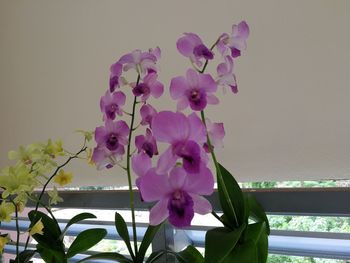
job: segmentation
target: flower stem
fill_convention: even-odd
[[[204,66],[203,67],[199,72],[199,73],[203,74],[209,62],[208,58],[205,62]],[[216,41],[211,47],[210,50],[213,50],[217,44],[220,40],[220,36]]]
[[[15,216],[16,232],[16,262],[19,263],[20,263],[19,260],[19,244],[20,232],[18,218],[18,208],[16,204],[12,199],[11,197],[10,202],[14,205],[15,209]]]
[[[130,160],[131,156],[130,157],[131,147],[131,143],[132,135],[134,128],[133,129],[135,118],[135,111],[137,102],[137,98],[135,95],[134,98],[132,110],[130,127],[128,140],[127,153],[127,166],[126,168],[127,172],[129,189],[130,201],[130,206],[132,218],[133,239],[134,243],[134,250],[136,257],[138,253],[137,240],[136,223],[135,216],[134,197],[131,178]],[[140,74],[138,74],[136,85],[138,85],[140,81]]]
[[[233,213],[235,221],[237,227],[239,227],[239,224],[235,210],[228,193],[225,183],[224,183],[220,168],[213,148],[206,128],[208,149],[209,148],[217,173],[217,180],[220,184],[223,191],[224,195],[227,200],[229,206]],[[202,75],[203,74],[208,64],[209,60],[206,60],[204,65],[202,69],[199,71]],[[204,110],[202,110],[201,113],[201,117],[202,121],[205,126],[206,127],[206,124]],[[220,41],[221,37],[219,37],[211,47],[210,50],[213,50],[219,41]],[[213,213],[212,213],[217,219],[218,217],[215,212]],[[223,222],[220,217],[219,219],[221,221],[219,222]]]
[[[36,215],[37,210],[38,212],[39,205],[47,187],[51,180],[55,177],[59,170],[68,164],[71,160],[79,157],[80,153],[84,152],[87,148],[85,145],[86,144],[86,140],[85,139],[83,147],[74,155],[69,157],[64,163],[57,167],[53,173],[44,185],[39,195],[38,200],[35,207],[35,217]],[[28,249],[27,248],[30,237],[28,234],[28,236],[25,244],[25,248],[24,250]]]
[[[209,147],[211,154],[217,173],[217,180],[221,187],[221,188],[230,208],[233,213],[235,221],[236,226],[239,227],[239,224],[235,210],[228,193],[225,183],[224,183],[220,168],[213,148],[209,137],[208,132],[207,133],[207,143]],[[201,117],[202,121],[206,128],[206,126],[205,115],[203,109],[201,112]]]

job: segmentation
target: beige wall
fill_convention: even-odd
[[[240,91],[237,96],[220,94],[221,104],[207,112],[210,117],[225,122],[226,132],[225,148],[219,152],[219,158],[241,181],[331,178],[350,178],[350,125],[349,114],[350,36],[348,32],[350,23],[350,1],[289,1],[199,1],[120,1],[62,0],[58,1],[36,0],[0,0],[0,166],[6,165],[6,152],[20,145],[52,137],[65,139],[70,150],[78,147],[78,136],[71,132],[77,129],[92,129],[102,123],[98,105],[100,97],[107,88],[109,67],[120,55],[137,48],[145,49],[159,45],[163,52],[161,79],[168,86],[171,76],[182,74],[188,66],[187,61],[176,53],[175,42],[182,32],[197,32],[210,44],[218,34],[230,30],[231,24],[245,19],[251,27],[251,33],[246,54],[237,62],[236,69]],[[75,183],[81,185],[101,184],[105,185],[126,184],[126,179],[121,170],[115,169],[101,174],[81,163],[71,167],[77,175]],[[167,93],[159,103],[161,108],[172,104]]]

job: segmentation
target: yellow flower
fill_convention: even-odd
[[[54,186],[53,190],[49,191],[48,190],[48,194],[50,198],[50,204],[57,204],[58,202],[62,202],[63,200],[63,198],[58,195],[58,192],[56,187]]]
[[[27,165],[32,163],[34,161],[40,157],[40,152],[42,148],[43,147],[39,144],[35,143],[31,144],[30,144],[25,147],[23,146],[19,146],[18,152],[14,151],[12,151],[8,152],[8,158],[11,160],[17,160],[22,162]]]
[[[41,223],[41,218],[30,228],[29,233],[32,236],[36,234],[42,235],[45,233],[43,232],[44,226],[42,222]]]
[[[4,201],[0,204],[0,222],[4,221],[5,222],[10,222],[11,220],[11,214],[15,212],[15,208],[13,204],[12,203],[8,203]]]
[[[71,173],[67,173],[63,171],[65,170],[61,169],[57,175],[55,177],[54,182],[57,183],[62,186],[68,184],[72,182],[73,174]]]
[[[28,169],[24,164],[18,163],[12,167],[8,167],[0,171],[0,183],[1,187],[5,189],[2,194],[2,198],[6,198],[10,195],[18,194],[25,192],[32,192],[33,190],[38,184],[37,180],[35,180],[32,174],[30,174]]]
[[[9,241],[10,240],[7,235],[5,236],[0,236],[0,254],[2,253],[5,246]]]
[[[53,158],[55,158],[57,156],[64,156],[64,151],[62,146],[62,142],[61,140],[57,140],[54,144],[51,139],[49,139],[46,146],[45,150],[45,154],[46,153]]]
[[[93,152],[91,148],[88,150],[87,158],[88,160],[88,164],[90,165],[95,166],[95,164],[92,158]]]

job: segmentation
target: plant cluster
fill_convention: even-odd
[[[232,25],[232,33],[224,33],[219,36],[212,46],[208,47],[196,33],[186,33],[176,41],[176,45],[179,53],[190,60],[190,66],[183,75],[173,77],[170,82],[170,97],[177,102],[176,111],[158,111],[150,103],[150,98],[158,99],[164,94],[164,85],[158,78],[161,51],[158,47],[147,51],[135,50],[120,57],[110,68],[109,88],[100,100],[100,109],[103,115],[104,124],[95,129],[94,136],[96,143],[91,156],[91,161],[99,169],[110,169],[115,166],[121,167],[127,175],[130,197],[130,208],[132,215],[132,236],[130,236],[125,222],[120,214],[115,213],[115,223],[118,234],[124,240],[129,252],[129,257],[115,252],[101,253],[85,258],[81,262],[97,259],[107,259],[122,262],[140,263],[145,261],[145,254],[157,231],[166,220],[176,228],[190,227],[195,213],[202,214],[211,213],[223,226],[209,230],[206,235],[204,257],[191,245],[181,252],[167,251],[154,251],[145,262],[155,262],[168,253],[173,255],[181,262],[206,262],[210,263],[223,262],[266,262],[269,227],[266,215],[261,207],[252,196],[243,193],[234,178],[217,160],[215,150],[222,146],[225,132],[223,123],[214,122],[205,117],[205,110],[211,105],[220,104],[216,94],[219,88],[237,93],[238,89],[234,68],[234,64],[246,48],[249,28],[244,20],[236,25]],[[62,231],[54,219],[35,209],[29,214],[32,224],[31,229],[35,229],[35,224],[39,222],[43,227],[40,232],[36,231],[33,237],[38,242],[37,251],[46,262],[65,262],[77,253],[83,252],[102,239],[106,233],[101,229],[87,230],[79,234],[67,252],[61,242],[67,228],[72,224],[84,219],[93,218],[91,214],[81,214],[72,219]],[[139,247],[137,241],[137,233],[134,204],[135,198],[133,190],[134,185],[138,187],[141,199],[145,202],[156,202],[150,211],[149,226]],[[214,192],[214,171],[215,171],[218,188],[218,194],[223,213],[221,217],[213,211],[210,202],[205,198]],[[215,74],[208,74],[206,70],[209,62],[213,63],[218,60]],[[127,92],[132,94],[132,103],[130,112],[126,110]],[[165,149],[162,153],[158,149],[160,144],[165,144]],[[143,129],[141,135],[134,135],[136,129]],[[66,182],[71,179],[67,176],[57,180]],[[137,177],[134,184],[132,178],[132,170]],[[62,177],[56,168],[55,174],[56,178]],[[130,81],[129,77],[134,72],[134,80]],[[9,186],[3,186],[5,195]],[[47,244],[55,244],[58,250]],[[210,158],[215,168],[211,169]],[[19,189],[21,193],[28,190]],[[139,115],[140,122],[136,123]],[[186,115],[185,110],[191,112]]]

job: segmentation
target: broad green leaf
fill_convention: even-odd
[[[142,263],[146,253],[146,252],[154,237],[158,231],[162,224],[160,224],[156,226],[149,225],[142,240],[137,257],[138,262]]]
[[[30,227],[31,227],[40,219],[44,226],[43,233],[43,235],[38,234],[34,234],[33,237],[38,243],[45,247],[55,249],[53,250],[58,250],[58,247],[60,247],[59,251],[60,250],[64,250],[64,246],[62,241],[59,238],[61,234],[61,231],[57,222],[45,214],[39,211],[34,212],[34,210],[29,212],[28,216],[31,222]]]
[[[190,245],[184,250],[175,254],[176,259],[181,263],[190,263],[188,262],[195,263],[203,263],[205,262],[203,257],[202,255],[194,246]]]
[[[239,243],[222,262],[223,263],[258,263],[258,257],[256,247],[256,245],[251,241],[240,244]]]
[[[255,197],[247,193],[246,198],[248,204],[250,217],[257,222],[265,222],[267,235],[271,234],[270,233],[269,221],[263,208],[258,202]]]
[[[133,261],[118,253],[110,252],[105,252],[103,253],[99,253],[85,258],[77,262],[78,263],[86,262],[90,260],[102,259],[103,260],[109,260],[121,263],[133,263]]]
[[[205,262],[210,263],[214,262],[219,263],[223,261],[227,256],[234,248],[240,238],[245,227],[244,223],[240,228],[232,230],[226,227],[221,227],[212,229],[207,231],[205,239]]]
[[[107,232],[105,229],[97,228],[95,229],[89,229],[82,232],[78,235],[71,245],[68,250],[67,255],[68,258],[72,257],[77,254],[85,251],[97,244],[99,242],[106,236]]]
[[[245,222],[245,201],[241,189],[236,181],[232,175],[220,164],[218,164],[222,177],[223,183],[218,177],[218,191],[220,203],[224,214],[227,219],[228,223],[232,228],[236,228],[240,226]],[[238,221],[238,226],[237,225],[236,221]],[[225,194],[225,188],[227,194]]]
[[[25,250],[21,252],[20,251],[18,258],[20,259],[18,260],[16,256],[16,258],[13,262],[27,263],[30,262],[30,261],[35,254],[36,252],[37,254],[37,250]]]
[[[115,215],[115,224],[117,231],[119,235],[124,241],[132,258],[134,259],[135,258],[134,253],[131,247],[130,241],[130,237],[128,231],[127,226],[123,218],[120,214],[116,212]]]
[[[67,263],[67,259],[65,254],[64,251],[60,250],[50,249],[45,246],[41,245],[42,244],[37,244],[37,250],[41,257],[45,262],[60,263]]]
[[[245,239],[249,242],[253,242],[256,248],[258,263],[264,263],[267,261],[268,253],[268,237],[265,222],[258,222],[260,223],[256,223],[248,225],[246,232]]]
[[[147,258],[146,263],[153,263],[157,262],[158,259],[161,258],[162,255],[166,254],[166,251],[159,251],[151,253],[151,255]]]
[[[62,236],[63,236],[70,226],[83,220],[88,219],[96,218],[96,216],[90,213],[81,213],[75,216],[71,219],[69,221],[62,232],[63,233]]]

